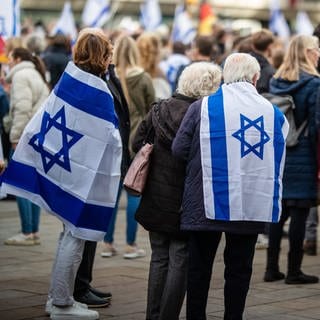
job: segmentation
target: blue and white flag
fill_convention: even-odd
[[[215,94],[203,99],[201,113],[200,134],[201,156],[203,176],[203,191],[206,217],[213,220],[278,222],[281,213],[282,179],[285,155],[285,141],[288,131],[288,123],[281,111],[257,93],[253,85],[245,82],[239,82],[222,86]]]
[[[2,36],[5,38],[12,37],[16,37],[20,36],[20,1],[18,0],[1,0],[0,9],[0,36]]]
[[[101,27],[110,19],[111,15],[111,11],[110,0],[87,0],[86,4],[83,10],[82,17],[82,21],[85,26],[90,27]]]
[[[59,19],[56,24],[53,28],[50,33],[52,36],[58,34],[62,34],[70,37],[73,43],[76,41],[77,35],[77,29],[75,23],[74,16],[72,10],[71,3],[69,2],[65,2],[63,10]]]
[[[141,12],[140,21],[143,27],[146,31],[154,31],[161,24],[162,18],[161,10],[159,5],[158,0],[145,0],[143,4],[141,5],[140,10]]]
[[[277,0],[271,0],[270,5],[270,13],[269,28],[273,33],[287,41],[289,40],[290,36],[290,29],[288,24],[281,10],[280,11],[279,1]]]
[[[296,19],[296,33],[299,34],[308,35],[312,35],[314,30],[314,28],[309,18],[308,14],[304,11],[298,11]]]
[[[185,44],[190,44],[194,39],[196,37],[197,31],[195,27],[193,22],[188,13],[185,9],[185,6],[183,4],[176,6],[173,24],[172,35],[172,40],[173,42],[180,41],[184,43]]]
[[[44,104],[30,121],[26,127],[6,171],[2,179],[2,188],[4,192],[26,198],[52,213],[65,223],[75,237],[95,241],[101,241],[105,234],[114,208],[119,186],[122,148],[118,125],[118,119],[114,110],[113,98],[106,84],[103,80],[76,67],[73,62],[69,62],[60,80]]]

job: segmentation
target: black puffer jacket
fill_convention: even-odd
[[[180,214],[183,192],[185,172],[185,163],[172,156],[171,149],[171,145],[182,120],[190,104],[196,100],[179,94],[174,94],[172,98],[155,103],[145,119],[141,123],[134,138],[132,147],[134,152],[137,152],[141,147],[151,125],[153,126],[155,131],[154,146],[147,183],[138,209],[136,215],[136,220],[148,231],[164,232],[180,234]]]

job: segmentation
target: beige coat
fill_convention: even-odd
[[[47,85],[44,81],[32,62],[28,61],[22,61],[13,67],[6,78],[6,82],[11,83],[10,98],[10,113],[12,120],[12,125],[10,131],[10,143],[17,143],[19,140],[26,125],[44,101],[49,96],[49,90]]]

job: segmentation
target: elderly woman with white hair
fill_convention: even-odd
[[[180,217],[184,182],[185,172],[185,163],[171,155],[171,145],[182,120],[190,104],[200,98],[216,91],[220,85],[222,73],[220,67],[214,64],[205,62],[199,62],[190,65],[183,72],[179,80],[177,91],[171,98],[155,103],[145,119],[140,125],[133,142],[133,150],[137,153],[148,133],[153,129],[154,146],[147,183],[138,209],[136,213],[136,220],[148,231],[152,253],[149,274],[146,319],[168,319],[173,320],[178,319],[186,291],[187,267],[188,256],[187,237],[180,229]]]

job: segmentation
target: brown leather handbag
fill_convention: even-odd
[[[153,149],[153,142],[147,142],[150,135],[154,135],[154,131],[153,127],[149,129],[146,139],[144,140],[144,144],[135,156],[128,170],[124,179],[123,185],[125,190],[130,194],[136,196],[141,196],[143,192],[146,183],[149,170],[150,159]]]

